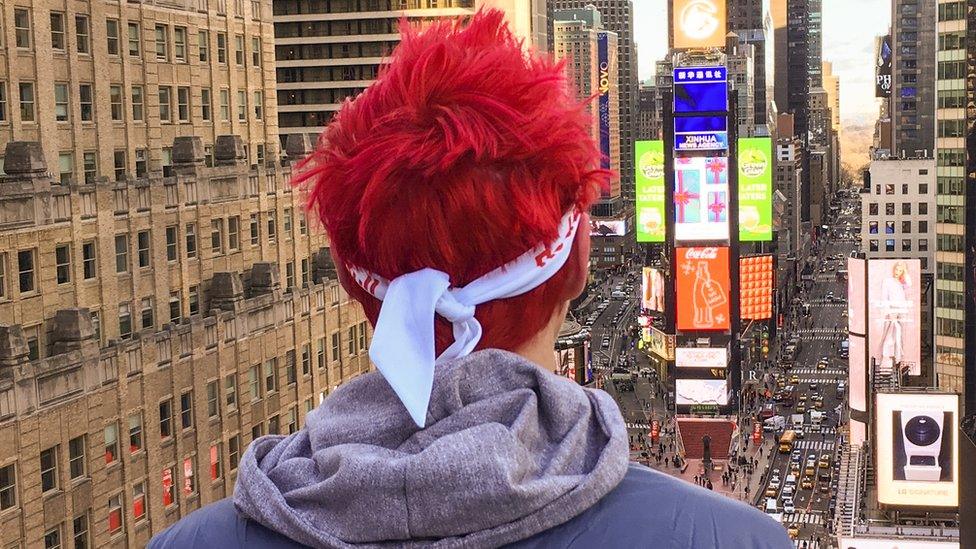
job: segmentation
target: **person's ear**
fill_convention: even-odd
[[[571,257],[571,260],[576,262],[572,267],[572,272],[570,276],[567,280],[565,299],[570,300],[574,299],[582,293],[586,286],[589,268],[590,244],[590,236],[589,232],[590,222],[589,217],[587,213],[582,213],[583,216],[579,223],[573,244],[575,254],[575,258]]]

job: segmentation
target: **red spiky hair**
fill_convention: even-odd
[[[523,51],[522,44],[508,29],[499,10],[480,10],[467,22],[438,22],[421,33],[401,19],[402,40],[374,83],[354,100],[346,101],[320,139],[317,149],[302,165],[296,182],[310,184],[310,207],[320,215],[336,257],[390,279],[427,267],[449,273],[453,286],[461,286],[508,262],[538,244],[554,240],[560,218],[573,206],[586,212],[606,171],[598,169],[599,153],[591,137],[582,104],[574,99],[564,73],[564,63]],[[479,348],[515,349],[544,327],[565,297],[567,281],[579,276],[578,248],[558,274],[528,294],[479,306],[476,314],[484,330]],[[348,292],[362,304],[368,318],[375,324],[381,303],[354,284],[344,283]],[[453,341],[449,323],[437,316],[437,352]]]

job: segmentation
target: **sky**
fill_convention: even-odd
[[[871,123],[876,119],[878,112],[878,103],[874,96],[874,40],[876,36],[886,34],[890,23],[890,10],[891,0],[823,0],[823,59],[833,62],[834,73],[840,77],[842,126]],[[667,0],[634,0],[634,33],[638,51],[639,77],[642,81],[653,76],[655,63],[667,53],[667,27],[666,12]]]

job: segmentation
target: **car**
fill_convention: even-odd
[[[778,509],[777,504],[775,498],[767,498],[765,505],[765,509],[764,509],[766,513],[778,513]]]
[[[773,487],[774,486],[769,486],[764,493],[765,497],[771,498],[775,497],[778,491],[778,489]]]
[[[824,468],[829,467],[830,463],[831,457],[829,454],[823,454],[820,458],[818,466]]]
[[[797,439],[801,439],[805,438],[805,434],[802,428],[794,428],[793,430]]]
[[[780,488],[781,480],[778,476],[775,476],[771,478],[769,482],[769,486],[777,489]]]
[[[795,505],[793,499],[789,498],[790,499],[784,499],[782,507],[784,513],[795,513],[796,511]]]
[[[802,481],[801,484],[801,488],[806,490],[807,489],[812,489],[813,487],[813,479],[809,476],[804,476]]]
[[[799,528],[796,524],[792,524],[787,527],[787,531],[789,536],[791,540],[796,540],[799,535]]]
[[[819,387],[818,383],[812,381],[809,385],[809,389],[812,391],[817,391]],[[820,396],[818,395],[814,395],[814,399],[818,398]]]
[[[779,378],[777,381],[777,387],[781,389],[785,387],[786,385],[786,379],[784,378]]]
[[[817,369],[820,370],[824,370],[826,369],[828,364],[825,362],[819,362],[817,365]]]
[[[818,409],[821,409],[823,406],[823,401],[822,399],[818,399],[818,400],[813,401],[813,406]]]
[[[796,407],[795,411],[799,414],[805,413],[806,409],[806,408],[805,404],[801,403],[799,403]]]
[[[798,384],[799,382],[799,378],[796,374],[792,374],[794,375],[791,375],[789,382],[794,384]]]
[[[820,492],[825,494],[830,492],[831,487],[826,483],[821,483],[819,486],[819,490]]]

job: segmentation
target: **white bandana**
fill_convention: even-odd
[[[396,393],[417,425],[424,428],[431,393],[435,365],[470,354],[482,337],[482,327],[474,315],[476,306],[490,301],[518,296],[534,289],[557,273],[568,258],[582,213],[573,208],[560,221],[558,238],[551,243],[538,245],[507,264],[495,269],[461,288],[451,287],[448,274],[429,267],[402,275],[391,281],[352,265],[346,265],[356,283],[379,300],[383,301],[369,350],[369,356]],[[454,341],[435,361],[434,316],[435,312],[453,323]]]

